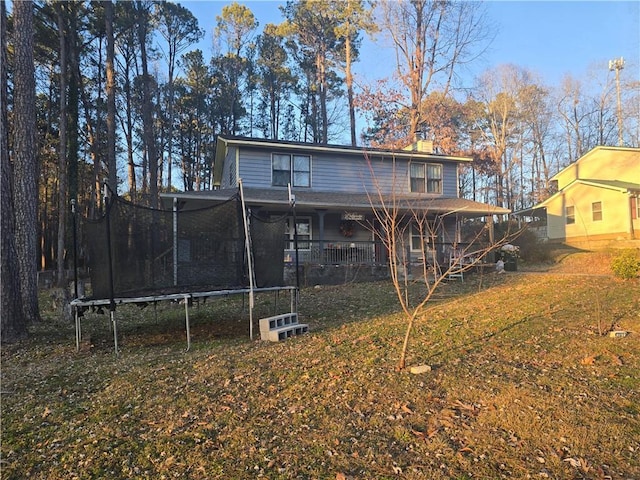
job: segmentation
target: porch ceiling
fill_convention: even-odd
[[[369,195],[358,193],[318,192],[306,190],[294,190],[296,206],[300,208],[338,210],[367,211],[373,208],[391,207],[394,202],[399,210],[425,209],[431,212],[440,214],[451,213],[457,213],[466,217],[509,214],[510,210],[504,208],[460,198],[450,197],[430,197],[414,194],[410,195],[386,196],[380,197],[376,194]],[[288,193],[287,189],[270,189],[250,188],[244,187],[244,194],[246,203],[253,205],[285,207],[289,205]],[[228,199],[238,192],[237,188],[217,190],[179,193],[173,192],[161,194],[164,199],[175,198],[182,200],[217,201],[223,201]]]

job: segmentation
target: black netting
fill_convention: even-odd
[[[115,198],[107,215],[98,221],[87,222],[85,228],[93,296],[97,298],[110,298],[109,251],[113,268],[113,295],[117,297],[130,296],[144,292],[166,293],[209,289],[213,290],[245,287],[249,285],[242,214],[239,200],[235,198],[211,207],[194,210],[181,209],[177,211],[150,209]],[[256,285],[262,287],[283,285],[284,222],[268,223],[255,219],[251,223],[251,229]],[[109,245],[107,230],[111,232]]]
[[[254,268],[257,287],[262,287],[279,285],[283,285],[284,263],[285,235],[285,229],[286,217],[282,217],[278,220],[266,220],[258,216],[252,215],[250,223],[251,230],[250,237],[251,237]]]

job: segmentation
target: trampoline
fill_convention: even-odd
[[[188,209],[175,199],[171,209],[156,209],[138,205],[114,194],[105,187],[105,210],[97,219],[82,219],[78,227],[74,210],[74,256],[75,298],[70,302],[75,318],[76,348],[79,352],[82,339],[82,319],[86,311],[108,308],[112,327],[115,353],[119,352],[116,309],[125,304],[155,304],[159,302],[183,302],[187,351],[191,348],[189,310],[195,301],[237,295],[249,295],[249,337],[253,340],[253,314],[255,294],[263,292],[288,292],[291,313],[297,312],[298,287],[284,284],[284,262],[285,222],[290,212],[273,217],[263,213],[259,215],[246,208],[241,182],[238,193],[224,202]],[[91,284],[91,296],[78,296],[77,254],[79,242],[84,255]],[[82,242],[77,241],[77,231],[81,234]]]

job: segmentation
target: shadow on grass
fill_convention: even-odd
[[[464,354],[466,355],[479,353],[485,347],[487,341],[499,335],[510,331],[517,327],[524,325],[535,317],[530,315],[506,325],[498,330],[487,333],[479,337],[458,346],[443,348],[431,354],[427,357],[430,360],[436,359],[445,355],[450,354],[457,356]],[[440,364],[435,364],[434,367],[437,368]]]

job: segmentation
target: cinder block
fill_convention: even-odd
[[[261,331],[261,336],[262,340],[266,340],[274,342],[285,340],[290,337],[303,334],[308,332],[308,324],[299,324],[297,323],[293,325],[286,325],[276,329]]]
[[[259,320],[260,329],[261,333],[267,331],[281,328],[287,326],[291,325],[298,324],[298,320],[297,313],[293,312],[264,318]]]

